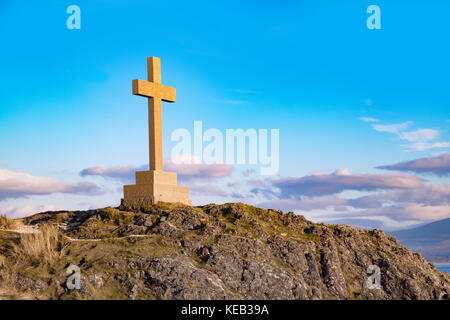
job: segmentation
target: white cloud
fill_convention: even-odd
[[[410,142],[409,144],[401,145],[408,151],[423,151],[436,148],[446,148],[450,147],[450,142],[443,141],[439,142],[431,142],[439,136],[439,131],[432,129],[419,129],[412,131],[406,131],[404,130],[414,123],[412,121],[408,121],[403,123],[387,125],[373,124],[372,126],[376,131],[394,133],[402,140]]]
[[[430,205],[426,205],[418,203],[409,203],[411,204],[394,205],[390,206],[386,206],[379,208],[369,209],[359,214],[361,216],[385,216],[401,221],[413,219],[421,221],[434,221],[443,219],[450,218],[450,205],[440,205],[436,206]]]
[[[246,101],[236,100],[215,100],[216,103],[226,104],[233,105],[239,105],[247,103]]]
[[[347,216],[336,217],[331,215],[327,215],[316,218],[328,223],[342,223],[349,224],[349,221],[354,220],[372,220],[381,223],[383,229],[390,231],[401,229],[410,228],[424,223],[417,220],[405,220],[399,221],[391,218],[387,216],[354,216],[353,213]],[[373,229],[374,227],[378,228],[380,227],[376,226],[366,226],[365,230],[366,229]]]
[[[246,94],[261,94],[264,92],[255,90],[239,89],[233,89],[232,91],[237,93]]]
[[[367,117],[362,117],[358,118],[358,119],[364,122],[379,122],[380,120],[375,118]]]
[[[419,129],[414,131],[408,132],[403,132],[399,133],[399,137],[403,140],[406,140],[412,142],[421,142],[433,140],[440,134],[437,130],[429,129]]]
[[[403,145],[401,145],[409,151],[425,151],[430,149],[441,148],[449,148],[450,146],[450,142],[433,142],[435,143],[427,142],[418,142],[414,143]]]
[[[397,133],[407,128],[413,124],[413,122],[412,121],[408,121],[406,122],[397,124],[385,125],[372,125],[372,126],[376,131],[393,133]]]

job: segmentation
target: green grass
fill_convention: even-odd
[[[119,226],[125,225],[133,221],[134,216],[133,212],[121,211],[115,208],[109,207],[98,210],[101,218],[103,221],[112,222],[116,225]]]

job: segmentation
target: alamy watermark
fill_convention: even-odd
[[[366,282],[368,289],[382,289],[381,284],[381,272],[380,268],[376,265],[371,265],[367,268],[366,272],[370,275],[367,280]]]
[[[80,268],[76,265],[71,265],[67,268],[66,272],[66,276],[67,274],[68,276],[66,283],[66,287],[70,290],[74,290],[75,289],[80,290],[81,286],[81,272]]]
[[[198,164],[202,163],[209,164],[217,163],[238,164],[260,165],[260,175],[274,175],[278,173],[279,169],[279,129],[270,129],[270,142],[269,140],[269,129],[225,129],[225,136],[219,129],[213,128],[209,128],[203,132],[203,121],[194,121],[193,138],[190,131],[184,128],[180,128],[173,131],[171,135],[171,141],[178,142],[172,149],[171,156],[172,162],[176,164],[191,163]],[[187,157],[182,155],[193,155]]]
[[[81,10],[79,6],[75,5],[71,5],[67,7],[66,12],[66,13],[71,15],[66,19],[66,25],[69,30],[77,29],[81,29]]]
[[[367,14],[371,14],[367,19],[366,24],[368,29],[372,30],[375,29],[381,29],[381,10],[379,6],[375,5],[371,5],[367,8],[366,12]]]
[[[81,10],[79,6],[73,4],[66,7],[66,13],[70,15],[66,21],[66,25],[69,30],[77,29],[81,29]],[[366,24],[368,29],[372,30],[377,29],[381,29],[381,8],[377,5],[369,5],[366,10],[366,13],[371,15],[367,19]]]

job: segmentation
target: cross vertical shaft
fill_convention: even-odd
[[[151,97],[148,100],[148,109],[149,131],[149,170],[163,170],[163,163],[162,140],[162,106],[161,99]]]
[[[162,103],[160,97],[149,97],[148,102],[149,137],[149,170],[163,170],[162,134]],[[161,70],[160,59],[155,57],[147,57],[147,71],[148,81],[158,84],[161,84]]]

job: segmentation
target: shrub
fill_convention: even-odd
[[[114,208],[108,207],[99,210],[100,215],[102,219],[102,220],[107,221],[113,222],[115,225],[119,226],[132,222],[133,220],[134,215],[133,214],[128,212],[124,212]]]

